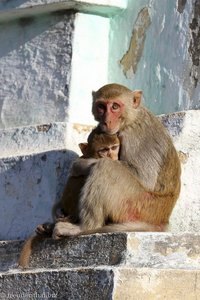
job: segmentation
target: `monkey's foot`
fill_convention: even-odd
[[[39,224],[36,229],[35,232],[39,235],[44,236],[42,235],[47,236],[51,236],[53,232],[53,230],[55,226],[55,224],[51,223],[46,223],[42,224]]]
[[[79,226],[71,223],[69,222],[59,222],[57,223],[56,223],[53,231],[52,238],[55,239],[59,239],[66,236],[75,236],[81,233],[81,230]]]

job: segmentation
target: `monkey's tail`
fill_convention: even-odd
[[[18,262],[18,266],[22,268],[27,268],[29,264],[30,257],[32,253],[32,251],[36,243],[37,243],[45,238],[44,236],[40,236],[36,235],[28,238],[25,242],[20,253],[20,256]]]

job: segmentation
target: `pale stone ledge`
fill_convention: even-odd
[[[16,4],[16,0],[11,0],[4,3],[0,4],[0,21],[7,21],[10,19],[15,18],[26,17],[43,13],[50,13],[55,11],[70,10],[76,10],[81,12],[85,12],[103,15],[106,16],[111,16],[119,13],[119,12],[127,7],[127,0],[73,0],[69,1],[63,0],[32,0],[26,1],[20,4]]]

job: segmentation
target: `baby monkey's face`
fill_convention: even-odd
[[[98,149],[97,150],[97,155],[100,157],[98,158],[103,158],[107,157],[112,159],[113,160],[118,160],[118,157],[120,145],[119,143],[117,143],[113,144],[105,145],[101,147]]]
[[[110,135],[103,133],[102,133],[98,135],[95,135],[91,144],[93,151],[95,154],[96,158],[105,158],[107,157],[112,159],[113,160],[118,160],[119,158],[120,141],[117,135],[118,134]]]
[[[117,135],[118,134],[110,135],[103,133],[98,134],[93,131],[90,135],[87,143],[80,143],[79,146],[83,154],[84,159],[85,158],[94,158],[96,159],[101,158],[105,158],[107,157],[112,159],[113,160],[119,160],[120,141]]]

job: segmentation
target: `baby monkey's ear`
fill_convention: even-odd
[[[88,148],[88,143],[79,143],[79,147],[83,155],[83,156],[87,156]]]

